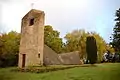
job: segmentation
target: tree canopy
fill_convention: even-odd
[[[0,66],[4,67],[7,66],[17,65],[18,60],[17,62],[18,58],[19,49],[20,39],[20,34],[14,31],[12,31],[7,34],[5,33],[0,36]]]
[[[52,26],[48,25],[47,24],[44,28],[44,43],[56,52],[59,53],[63,52],[62,51],[63,44],[62,40],[63,39],[59,37],[60,34],[61,33],[55,30],[53,30]]]
[[[116,17],[115,21],[116,23],[114,28],[113,29],[113,39],[111,43],[116,50],[120,51],[120,7],[117,11],[116,9],[115,17]]]
[[[97,48],[98,56],[98,60],[99,62],[102,61],[102,57],[106,50],[107,50],[107,46],[105,45],[107,45],[105,41],[100,35],[95,32],[87,32],[84,30],[74,30],[70,33],[67,33],[65,37],[66,41],[65,47],[66,49],[65,48],[66,52],[77,51],[81,52],[80,53],[80,57],[83,58],[81,59],[86,58],[86,42],[87,36],[92,35],[93,35],[93,36],[96,40]]]

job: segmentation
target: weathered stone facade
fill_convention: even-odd
[[[43,58],[45,66],[46,65],[58,65],[62,64],[60,58],[59,60],[58,54],[46,45],[44,45],[44,54]]]
[[[21,67],[32,66],[37,66],[45,64],[46,65],[56,65],[75,64],[73,65],[78,64],[76,65],[80,64],[79,52],[75,52],[59,54],[59,55],[54,51],[46,45],[44,45],[44,17],[45,15],[43,11],[40,11],[38,10],[33,9],[27,13],[23,18],[22,20],[21,33],[21,37],[19,53],[19,58],[18,67],[23,68]]]
[[[66,53],[58,54],[60,60],[63,65],[77,65],[81,64],[80,61],[79,52],[77,51],[73,52]]]
[[[21,33],[20,49],[19,50],[19,60],[18,65],[19,67],[32,66],[43,65],[43,56],[44,40],[44,12],[42,11],[37,10],[33,9],[27,13],[23,18],[22,20]]]
[[[77,65],[81,64],[80,61],[79,53],[77,50],[76,52],[64,53],[58,54],[46,45],[44,45],[44,54],[43,58],[44,56],[43,60],[45,61],[43,61],[45,65]]]

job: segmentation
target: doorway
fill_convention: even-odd
[[[22,67],[26,67],[25,66],[26,54],[22,54]]]

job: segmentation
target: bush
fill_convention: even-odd
[[[17,66],[18,60],[18,54],[4,54],[6,55],[2,55],[0,59],[0,67],[4,67]]]

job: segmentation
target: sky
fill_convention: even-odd
[[[113,27],[115,26],[115,20],[114,22],[115,16],[115,12],[119,7],[120,9],[120,0],[0,0],[0,33],[9,32],[12,30],[19,32],[21,31],[21,20],[24,15],[33,8],[36,9],[41,10],[45,12],[45,25],[49,25],[54,26],[52,27],[60,32],[60,37],[64,37],[66,33],[70,32],[76,29],[84,29],[87,31],[94,31],[100,34],[100,36],[102,36],[106,42],[110,42],[110,37],[113,31]],[[32,7],[31,4],[34,3],[34,4]]]

